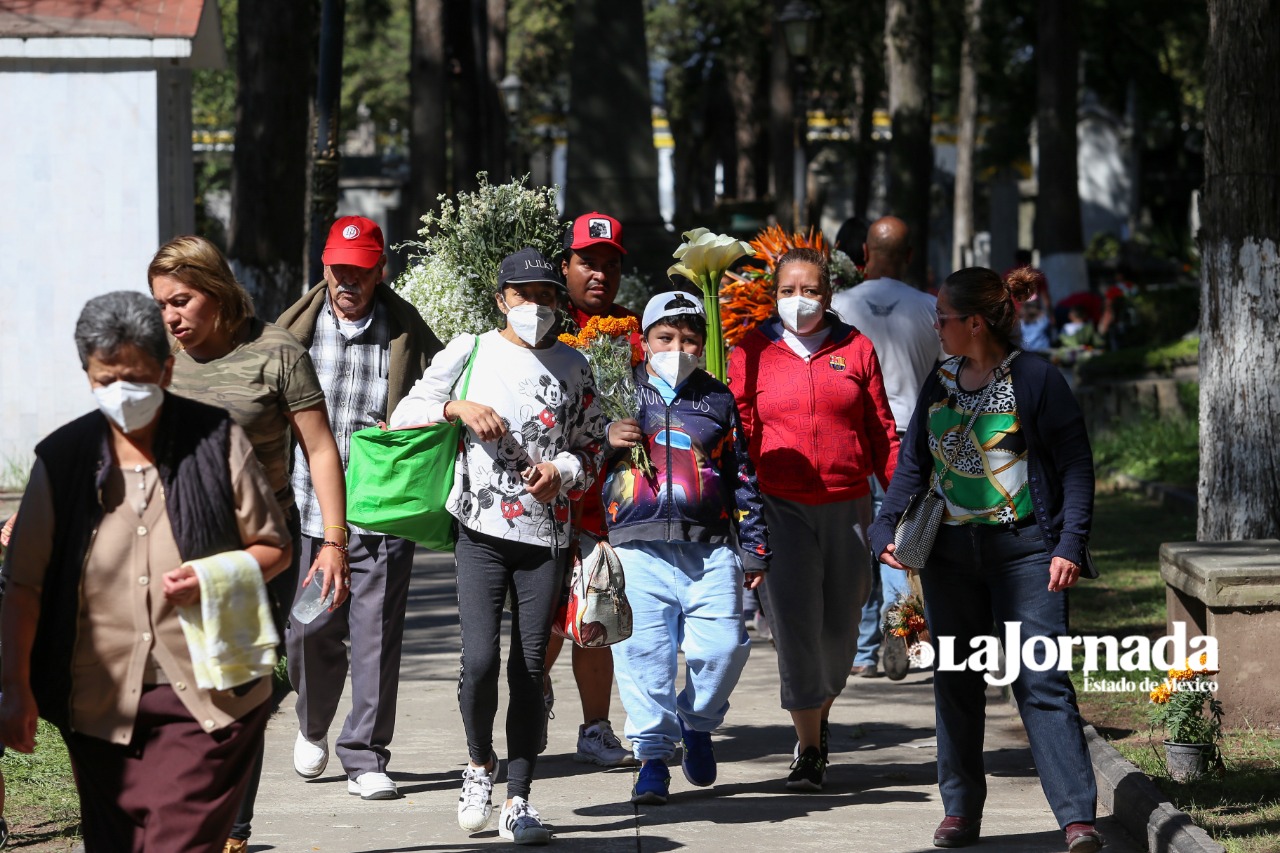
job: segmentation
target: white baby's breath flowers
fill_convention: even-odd
[[[478,190],[456,194],[455,199],[440,195],[440,212],[424,214],[418,240],[405,243],[413,250],[408,267],[393,286],[417,308],[438,338],[445,342],[463,333],[479,334],[499,326],[501,318],[494,299],[501,258],[525,247],[534,247],[555,263],[560,250],[564,227],[555,214],[556,187],[527,187],[528,176],[505,184],[488,184],[486,172],[480,172]]]

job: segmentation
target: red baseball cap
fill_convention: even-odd
[[[326,265],[350,265],[368,269],[375,267],[384,254],[384,240],[382,232],[378,224],[367,218],[359,216],[345,216],[337,219],[331,228],[322,255],[322,262]]]
[[[612,217],[598,212],[592,212],[577,217],[565,234],[564,245],[565,250],[577,250],[601,243],[611,245],[622,253],[627,254],[622,242],[622,224]]]

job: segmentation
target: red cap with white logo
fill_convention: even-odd
[[[622,253],[627,254],[622,242],[622,227],[620,222],[611,216],[597,212],[591,212],[576,218],[566,232],[564,239],[564,249],[569,250],[579,250],[592,245],[603,244],[611,245]]]
[[[370,219],[359,216],[346,216],[338,218],[331,228],[322,255],[322,261],[326,266],[341,265],[350,265],[368,269],[375,267],[384,254],[384,239],[380,227]]]

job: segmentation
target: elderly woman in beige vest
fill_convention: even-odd
[[[116,291],[88,301],[76,326],[76,345],[99,409],[64,425],[36,446],[34,464],[10,543],[8,588],[3,611],[3,699],[0,703],[0,740],[19,751],[32,752],[37,715],[57,725],[67,745],[81,799],[82,825],[87,851],[146,850],[221,851],[242,793],[250,763],[262,740],[272,684],[263,659],[242,682],[223,683],[222,671],[191,651],[177,608],[210,616],[218,595],[203,596],[208,578],[235,578],[255,592],[267,625],[260,644],[270,656],[274,634],[261,585],[288,564],[291,548],[284,518],[243,431],[221,410],[165,392],[173,368],[163,322],[153,299],[141,293]],[[235,564],[228,572],[197,575],[197,569],[225,559]]]

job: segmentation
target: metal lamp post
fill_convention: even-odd
[[[498,85],[506,109],[510,174],[512,178],[520,177],[519,146],[517,120],[519,115],[522,95],[523,84],[519,77],[513,73],[508,73]]]
[[[816,32],[821,13],[802,0],[792,0],[783,9],[775,21],[783,28],[784,41],[792,61],[794,88],[793,108],[795,117],[795,136],[793,150],[793,220],[795,229],[800,230],[807,207],[806,187],[808,122],[805,86],[809,68],[809,60],[816,37]]]

